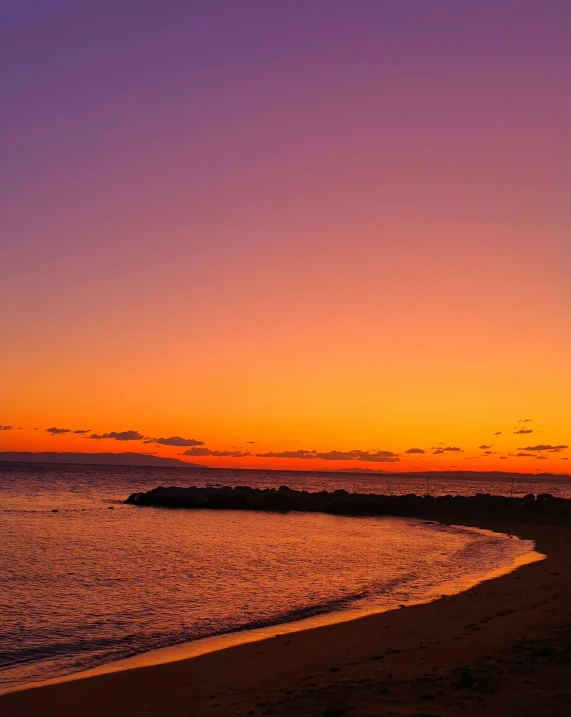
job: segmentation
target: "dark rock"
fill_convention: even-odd
[[[472,497],[460,496],[439,496],[351,494],[344,490],[312,492],[294,490],[284,486],[276,489],[255,489],[248,486],[224,487],[159,487],[149,491],[133,493],[125,502],[139,506],[153,506],[198,509],[257,510],[281,512],[292,511],[317,512],[344,515],[386,515],[448,521],[474,517],[492,521],[500,519],[526,523],[546,523],[571,526],[571,499],[555,498],[548,494],[530,495],[519,498],[481,494]]]
[[[337,706],[331,706],[326,709],[323,714],[323,717],[340,717],[348,711],[349,707],[345,705],[339,705]]]

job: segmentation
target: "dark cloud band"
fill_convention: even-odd
[[[107,439],[111,439],[119,441],[134,441],[143,440],[144,436],[137,431],[133,430],[127,430],[129,431],[117,432],[110,432],[102,434],[91,434],[90,439],[98,440]]]
[[[256,457],[263,458],[295,458],[307,460],[318,459],[329,461],[352,461],[383,463],[391,463],[400,461],[398,454],[388,451],[364,451],[360,450],[344,451],[335,450],[324,452],[319,452],[315,450],[308,450],[300,449],[296,451],[288,451],[261,453],[255,455]]]
[[[170,446],[183,447],[199,446],[204,445],[204,442],[191,438],[185,438],[178,436],[172,436],[170,437],[161,437],[153,439],[153,442],[160,445]]]
[[[555,446],[548,444],[539,444],[539,445],[524,447],[519,450],[525,451],[544,452],[560,452],[570,447],[566,445],[555,445]]]
[[[245,452],[237,450],[221,451],[213,450],[203,447],[194,447],[183,452],[182,455],[198,457],[210,456],[217,457],[229,457],[238,458],[249,457],[253,454],[247,451]]]

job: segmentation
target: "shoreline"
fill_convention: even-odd
[[[393,611],[401,607],[395,604],[395,607],[377,608],[373,605],[368,608],[349,607],[316,614],[283,622],[275,622],[255,628],[242,628],[229,632],[154,649],[93,667],[40,681],[33,681],[6,688],[0,688],[0,696],[7,694],[45,687],[130,670],[182,661],[237,646],[274,638],[278,630],[280,636],[356,620]],[[511,563],[490,570],[461,587],[446,582],[437,584],[427,595],[426,599],[408,602],[406,606],[424,605],[439,599],[443,591],[452,588],[452,592],[446,594],[450,597],[460,594],[483,582],[509,574],[525,565],[546,559],[545,555],[537,551],[534,544],[532,549],[513,559]],[[502,536],[508,539],[513,536],[476,527],[450,524],[450,527],[467,528]],[[402,520],[415,520],[408,517]]]
[[[147,714],[190,715],[291,714],[323,715],[328,708],[342,709],[335,714],[360,715],[371,714],[419,714],[460,715],[468,709],[483,714],[501,714],[516,700],[522,709],[510,714],[567,714],[571,705],[571,576],[571,530],[567,527],[482,520],[461,521],[468,526],[516,535],[535,542],[536,550],[548,556],[503,576],[484,581],[463,592],[431,602],[292,633],[251,641],[191,658],[8,692],[0,696],[0,709],[7,715],[86,715]],[[369,711],[382,703],[384,711]]]

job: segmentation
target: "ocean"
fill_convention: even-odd
[[[298,513],[283,514],[138,508],[123,503],[130,493],[162,485],[243,485],[321,490],[341,489],[381,493],[462,493],[491,492],[517,495],[544,492],[571,497],[569,479],[543,478],[481,480],[448,476],[410,477],[329,473],[217,470],[2,463],[0,467],[0,689],[67,675],[153,650],[210,637],[321,616],[332,621],[425,601],[470,587],[492,571],[512,568],[514,562],[534,550],[532,542],[474,529],[406,519],[375,517],[351,517]]]

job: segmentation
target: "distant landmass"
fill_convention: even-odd
[[[345,468],[335,469],[325,472],[331,472],[354,473],[363,473],[386,474],[390,473],[385,470],[380,469],[368,468],[355,467],[353,468]]]
[[[480,478],[497,479],[516,477],[527,477],[535,479],[540,478],[556,478],[571,479],[570,474],[544,472],[540,473],[531,473],[508,471],[473,471],[449,469],[426,471],[393,471],[389,472],[380,470],[356,468],[349,468],[345,469],[330,471],[328,472],[340,472],[351,474],[356,472],[360,473],[379,474],[384,478],[389,478],[393,477],[398,478],[412,477],[425,478],[451,477],[458,478]]]
[[[173,458],[167,458],[134,452],[112,453],[53,452],[18,452],[6,451],[0,453],[0,462],[62,463],[94,465],[146,466],[157,467],[180,467],[207,468],[209,467]]]
[[[108,465],[124,466],[179,467],[234,471],[251,470],[282,473],[286,472],[299,473],[309,472],[320,473],[334,473],[378,475],[381,479],[394,477],[399,478],[413,477],[426,479],[435,478],[452,478],[465,479],[476,478],[499,479],[524,478],[539,479],[544,478],[571,479],[569,474],[507,472],[501,471],[473,471],[451,470],[413,471],[389,471],[371,468],[351,467],[343,469],[328,469],[298,470],[286,469],[218,468],[189,462],[174,458],[167,458],[135,452],[109,453],[59,452],[22,452],[0,451],[0,462],[17,462],[61,464]]]

